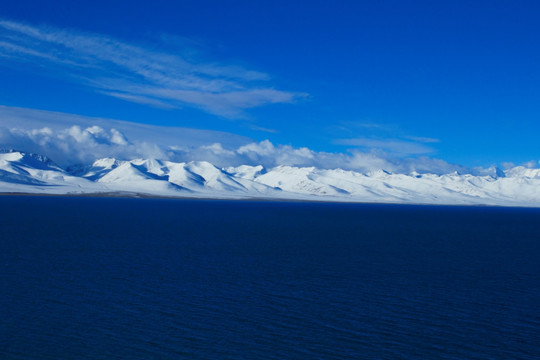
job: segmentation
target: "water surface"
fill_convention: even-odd
[[[363,358],[412,359],[425,358],[456,359],[534,359],[540,357],[540,209],[302,203],[5,196],[0,198],[0,359],[356,359]]]

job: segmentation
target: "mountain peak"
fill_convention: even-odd
[[[50,167],[61,170],[61,168],[53,161],[48,157],[43,155],[32,153],[20,151],[13,149],[1,149],[0,154],[2,155],[2,159],[13,162],[23,162],[34,167]]]
[[[331,169],[327,170],[311,167],[299,167],[284,165],[266,169],[261,165],[253,166],[245,165],[223,169],[207,161],[177,162],[152,159],[136,159],[128,161],[107,158],[96,160],[90,167],[74,166],[65,171],[58,167],[48,157],[9,149],[0,151],[0,192],[41,193],[75,193],[124,192],[175,197],[258,198],[397,203],[518,205],[540,206],[540,168],[515,167],[506,171],[506,178],[495,165],[487,169],[474,169],[473,173],[460,174],[456,172],[444,175],[424,174],[412,172],[408,175],[397,174],[381,169],[364,174],[350,170]]]

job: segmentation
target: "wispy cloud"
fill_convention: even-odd
[[[433,142],[435,141],[424,141],[416,139],[416,141],[408,141],[400,139],[392,139],[366,138],[358,137],[360,138],[340,139],[335,140],[335,144],[351,146],[367,149],[374,149],[381,150],[388,153],[401,156],[412,155],[418,155],[432,153],[434,149],[424,144],[427,142]],[[436,139],[428,139],[432,140]]]
[[[441,140],[435,138],[411,135],[396,124],[388,123],[380,123],[369,120],[361,121],[339,121],[337,126],[330,130],[333,134],[333,143],[339,145],[350,146],[365,151],[375,151],[385,153],[392,156],[415,156],[433,153],[437,150],[433,146]]]
[[[427,143],[437,143],[441,140],[435,138],[425,137],[410,136],[406,136],[406,138],[416,142]]]
[[[105,36],[42,26],[35,26],[7,20],[0,20],[0,55],[21,61],[38,62],[43,66],[60,69],[62,74],[101,93],[128,101],[161,107],[171,107],[192,106],[213,114],[230,118],[243,117],[246,109],[274,103],[291,103],[307,95],[303,93],[278,90],[267,83],[272,79],[268,74],[232,64],[198,61],[184,57],[171,51],[132,44]]]
[[[250,127],[249,128],[253,130],[263,132],[275,134],[279,133],[279,131],[275,129],[268,128],[257,126],[252,124],[248,126]]]

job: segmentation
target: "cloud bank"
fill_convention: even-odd
[[[130,139],[120,130],[113,128],[105,128],[95,125],[84,128],[77,124],[67,128],[56,130],[46,127],[34,129],[8,128],[0,127],[0,150],[11,149],[45,155],[65,168],[76,165],[88,166],[97,159],[111,157],[121,160],[130,160],[138,158],[166,160],[178,162],[207,161],[219,167],[247,165],[262,165],[268,169],[279,166],[314,167],[321,169],[343,169],[366,173],[382,169],[390,172],[407,174],[416,173],[422,174],[427,173],[440,175],[456,172],[462,174],[485,175],[495,175],[499,172],[494,166],[487,168],[469,168],[424,156],[407,158],[395,157],[376,150],[366,152],[354,150],[344,153],[319,152],[305,147],[295,147],[288,145],[276,145],[267,140],[252,142],[239,146],[230,145],[226,146],[218,142],[194,146],[185,146],[180,142],[176,145],[167,145],[136,139]],[[537,167],[537,162],[523,164],[528,167]]]
[[[0,128],[0,143],[2,147],[46,155],[59,164],[65,166],[79,164],[88,165],[98,158],[111,157],[126,160],[137,158],[152,158],[179,162],[198,161],[208,161],[220,167],[247,165],[262,165],[268,168],[283,165],[329,169],[339,168],[364,172],[383,169],[393,172],[403,172],[410,173],[410,171],[444,173],[464,169],[449,164],[443,161],[425,158],[413,159],[397,159],[385,158],[382,154],[355,151],[348,153],[339,153],[319,152],[303,147],[296,148],[289,145],[275,145],[269,141],[251,142],[237,147],[224,145],[217,142],[206,145],[188,147],[181,144],[168,146],[140,140],[131,140],[122,132],[114,128],[105,128],[95,125],[85,128],[74,125],[68,128],[54,131],[50,128],[46,127],[36,129]]]
[[[262,165],[267,168],[283,165],[302,167],[316,167],[322,169],[337,169],[351,170],[365,173],[381,169],[394,173],[410,174],[414,172],[421,173],[445,174],[457,171],[462,174],[487,175],[495,174],[497,168],[469,168],[419,154],[408,156],[399,155],[394,152],[383,150],[381,145],[377,148],[354,148],[347,151],[337,153],[317,151],[307,148],[273,143],[267,140],[258,141],[230,133],[178,127],[164,127],[133,123],[117,120],[96,118],[70,114],[31,109],[0,106],[0,149],[12,149],[46,155],[63,167],[74,165],[88,165],[98,158],[112,157],[122,160],[131,160],[137,158],[149,158],[179,162],[200,161],[208,161],[219,167],[247,165]],[[523,164],[527,167],[538,167],[538,161]]]
[[[60,29],[52,27],[36,26],[0,19],[0,56],[22,61],[37,63],[44,67],[54,69],[64,76],[69,75],[72,80],[91,88],[96,92],[127,101],[165,108],[175,108],[185,106],[195,107],[212,114],[230,118],[245,117],[245,110],[269,104],[280,103],[291,103],[307,95],[303,93],[278,90],[268,85],[270,78],[268,74],[234,65],[214,63],[191,59],[171,51],[127,43],[107,36]]]
[[[25,108],[4,106],[0,105],[0,127],[11,129],[22,129],[26,131],[47,127],[55,133],[61,132],[75,125],[84,129],[96,126],[106,129],[114,128],[120,131],[133,142],[144,142],[160,144],[162,146],[171,146],[180,144],[184,147],[192,148],[217,142],[229,147],[239,146],[252,141],[250,138],[227,132],[180,127],[167,127],[136,123],[126,121],[104,118],[90,117],[73,114]]]
[[[208,161],[220,167],[247,165],[262,165],[267,168],[283,165],[329,169],[338,168],[363,172],[367,172],[382,169],[396,173],[447,173],[455,171],[466,172],[470,170],[443,161],[426,157],[404,158],[396,157],[378,150],[364,151],[354,150],[344,153],[319,152],[305,147],[274,144],[267,140],[257,141],[232,134],[193,129],[159,127],[112,120],[90,118],[74,115],[0,106],[0,118],[5,127],[0,127],[0,148],[18,150],[46,155],[61,166],[88,165],[98,158],[112,157],[127,161],[136,158],[152,158],[179,162],[200,161]]]

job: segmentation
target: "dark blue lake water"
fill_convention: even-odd
[[[540,209],[253,202],[45,197],[0,197],[0,359],[360,359],[364,358],[409,359],[537,359],[540,355]]]

